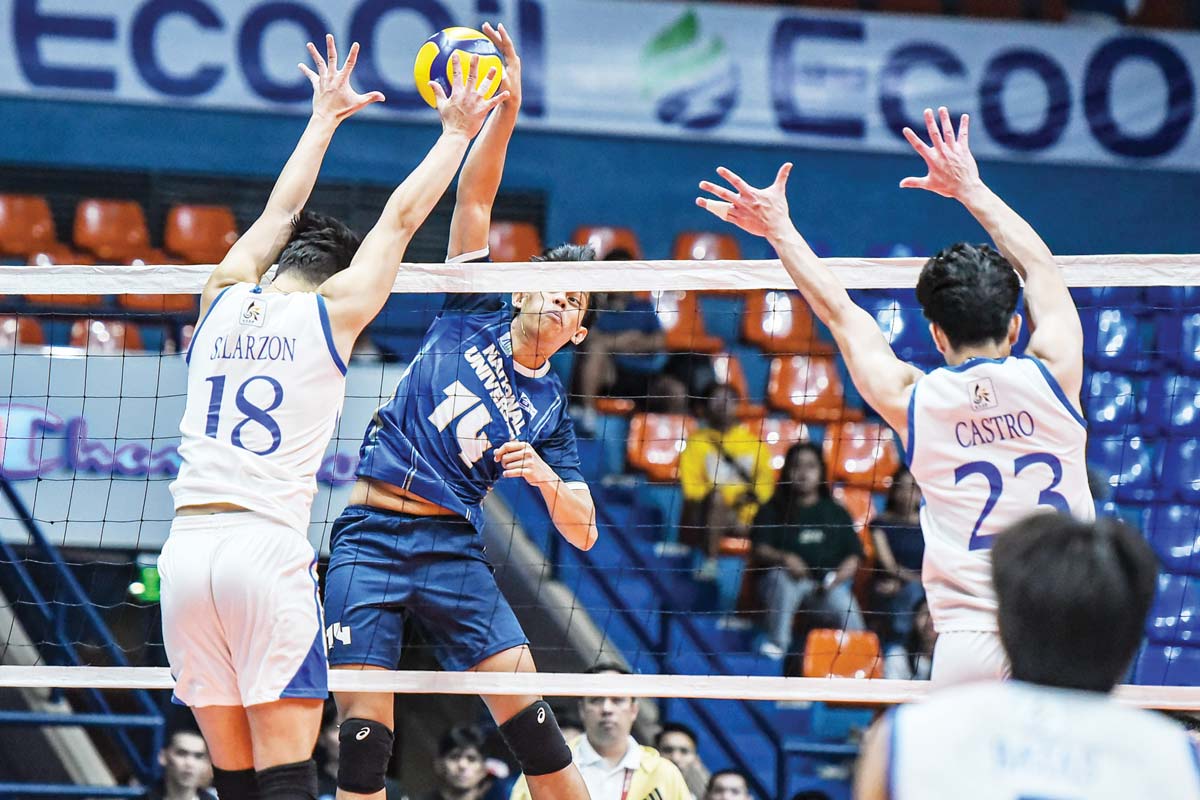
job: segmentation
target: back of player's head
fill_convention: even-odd
[[[478,727],[471,725],[459,725],[451,728],[445,732],[439,740],[437,753],[439,758],[444,758],[456,752],[474,750],[482,756],[484,752],[485,736]]]
[[[291,273],[316,287],[349,265],[360,244],[360,238],[347,226],[333,217],[304,210],[294,218],[292,234],[278,259],[277,276]]]
[[[530,261],[535,262],[596,261],[596,251],[589,245],[581,245],[564,243],[559,245],[545,249],[541,255],[533,256]],[[595,311],[592,301],[591,292],[584,292],[585,312],[580,323],[584,327],[590,327],[594,319]]]
[[[584,670],[584,674],[592,675],[596,674],[615,673],[625,675],[631,675],[631,671],[627,668],[614,661],[600,661]]]
[[[1107,693],[1123,677],[1143,636],[1143,626],[1155,592],[1158,567],[1153,551],[1137,531],[1115,518],[1102,518],[1091,524],[1057,513],[1036,513],[999,534],[992,552],[992,574],[999,605],[999,632],[1011,664],[1014,679],[1037,684]]]
[[[1019,279],[1011,264],[991,246],[959,243],[942,250],[927,261],[921,272],[916,289],[916,295],[926,318],[941,328],[953,348],[958,348],[1002,341],[1006,338],[1011,320],[1016,310],[1020,288]]]

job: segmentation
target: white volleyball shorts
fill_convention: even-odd
[[[174,701],[189,706],[250,706],[290,698],[324,698],[328,696],[328,670],[317,584],[315,552],[304,534],[252,511],[176,517],[159,559],[163,639],[175,685]]]
[[[1010,677],[1011,669],[998,632],[994,631],[954,631],[939,634],[934,649],[931,677],[932,684],[938,688],[984,680],[1003,680]]]

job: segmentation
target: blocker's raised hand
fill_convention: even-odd
[[[936,118],[933,109],[925,109],[924,116],[931,145],[927,145],[910,127],[903,128],[903,135],[926,164],[928,174],[923,177],[907,177],[900,182],[900,187],[922,189],[950,198],[961,200],[969,190],[977,186],[980,180],[978,167],[969,148],[969,116],[963,113],[956,136],[947,107],[939,107]]]
[[[770,186],[761,189],[753,187],[736,174],[724,167],[717,167],[717,173],[737,191],[706,181],[699,182],[699,189],[720,198],[716,201],[702,197],[696,199],[697,205],[752,234],[769,238],[782,235],[792,227],[786,194],[786,183],[792,167],[792,163],[785,163],[780,167],[775,180]]]
[[[438,81],[430,81],[430,86],[435,95],[437,109],[442,119],[444,130],[463,132],[469,137],[476,137],[491,111],[509,98],[509,91],[501,91],[489,99],[483,94],[495,78],[495,67],[490,67],[483,82],[478,82],[479,55],[471,55],[467,75],[462,74],[461,58],[451,57],[452,84],[449,98]]]
[[[481,30],[498,49],[504,61],[504,75],[498,88],[502,91],[508,91],[510,104],[516,108],[520,107],[522,99],[521,70],[521,61],[518,55],[512,38],[508,31],[502,23],[493,29],[490,23],[485,22]],[[486,85],[491,85],[489,80]]]
[[[302,63],[298,65],[313,86],[313,112],[315,116],[326,117],[340,122],[368,105],[385,100],[384,94],[377,91],[360,94],[351,87],[349,80],[357,61],[359,46],[357,42],[353,44],[343,66],[339,69],[337,65],[338,56],[333,34],[326,34],[327,60],[322,58],[314,44],[310,42],[306,45],[317,68],[316,72]]]

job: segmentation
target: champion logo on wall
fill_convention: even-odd
[[[697,14],[690,9],[673,23],[661,31],[641,50],[640,61],[643,94],[654,99],[657,117],[663,122],[694,130],[710,129],[719,126],[727,119],[737,102],[739,91],[739,69],[730,56],[725,41],[718,36],[704,37]]]

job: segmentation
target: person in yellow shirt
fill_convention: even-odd
[[[639,745],[632,735],[633,726],[638,714],[639,706],[637,699],[630,697],[585,697],[580,699],[579,710],[585,733],[570,744],[574,762],[579,769],[592,800],[694,800],[677,766],[653,748]],[[600,664],[588,670],[589,674],[629,674],[627,670],[615,664]],[[514,786],[510,800],[531,800],[524,775]]]
[[[689,533],[704,547],[706,559],[697,576],[702,579],[715,580],[721,538],[728,536],[746,537],[759,505],[770,499],[774,486],[774,474],[770,466],[770,453],[751,429],[736,418],[736,409],[740,398],[730,386],[716,386],[704,406],[704,425],[690,435],[680,456],[679,477],[684,499],[681,527],[686,537]]]

